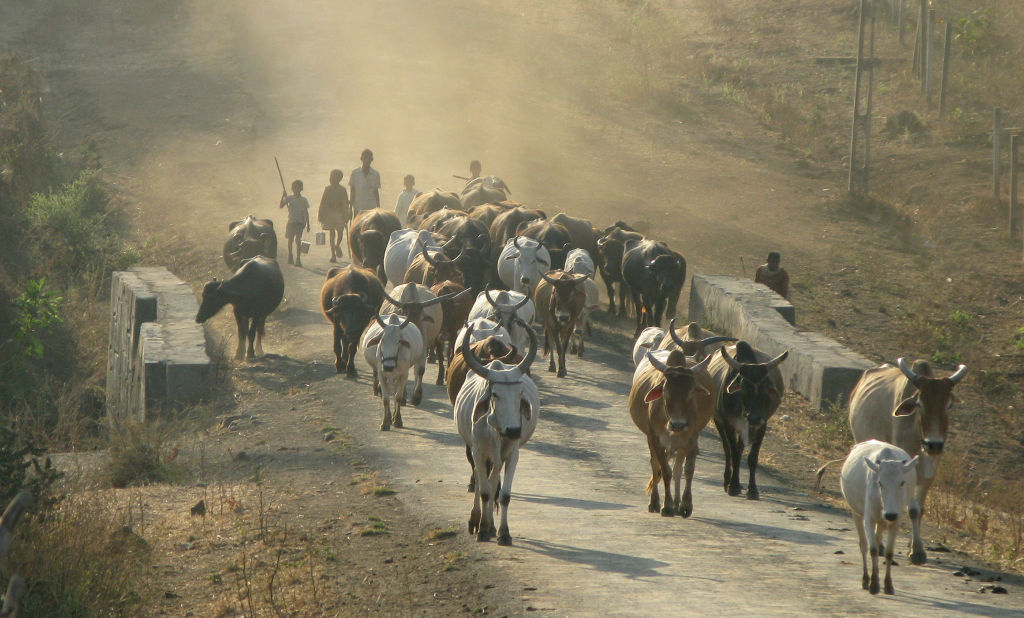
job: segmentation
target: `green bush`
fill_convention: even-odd
[[[13,497],[23,490],[30,491],[39,506],[45,507],[53,503],[52,488],[54,483],[62,475],[54,469],[49,458],[41,459],[46,451],[22,433],[5,426],[0,426],[0,477],[3,481],[0,485],[0,509],[4,508]]]

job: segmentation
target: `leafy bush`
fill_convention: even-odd
[[[6,506],[11,499],[24,489],[31,492],[38,505],[46,506],[53,503],[52,489],[54,484],[62,475],[54,469],[48,456],[41,464],[40,459],[45,453],[44,449],[23,434],[5,426],[0,426],[0,479],[4,479],[0,486],[0,509]]]

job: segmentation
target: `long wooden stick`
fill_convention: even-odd
[[[281,182],[282,187],[283,195],[287,196],[287,191],[279,163],[277,158],[275,155],[275,164],[279,173],[279,177]]]

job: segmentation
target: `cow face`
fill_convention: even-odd
[[[513,260],[514,267],[513,282],[515,290],[530,295],[541,278],[541,274],[550,270],[552,261],[548,250],[535,240],[516,236],[512,241],[516,250],[507,256],[506,260]]]
[[[719,351],[731,368],[725,382],[725,395],[731,398],[734,406],[738,407],[750,430],[760,429],[775,411],[781,400],[781,395],[772,377],[772,370],[788,356],[788,351],[765,363],[758,363],[751,347],[741,340],[736,346],[736,358],[732,357],[724,347]]]
[[[499,361],[494,361],[488,368],[495,372],[491,374],[501,382],[489,381],[488,396],[479,402],[474,410],[474,422],[485,416],[487,425],[503,438],[513,440],[521,438],[523,424],[530,420],[534,411],[528,399],[524,396],[522,376],[517,369],[498,370],[508,367]]]
[[[380,336],[368,342],[368,346],[376,344],[376,363],[379,371],[383,373],[393,372],[397,367],[402,348],[409,349],[410,343],[402,337],[402,330],[409,327],[410,320],[391,313],[384,320],[378,314],[376,318],[382,329]]]
[[[915,364],[913,368],[909,367],[904,359],[899,358],[898,365],[908,379],[917,389],[917,395],[901,402],[892,415],[898,420],[906,416],[909,420],[916,416],[920,428],[922,447],[925,453],[934,456],[940,455],[943,451],[948,429],[948,408],[958,401],[952,390],[968,371],[966,365],[960,365],[955,373],[945,378],[932,378],[930,368],[926,363]]]
[[[205,285],[202,294],[202,301],[196,316],[196,323],[203,323],[215,315],[228,303],[228,299],[221,289],[222,283],[215,279]]]
[[[916,481],[915,469],[918,463],[919,457],[908,460],[894,460],[865,458],[864,463],[872,471],[875,478],[868,480],[876,483],[882,516],[889,522],[895,522],[904,508],[908,503]],[[877,489],[869,487],[868,490],[873,493]]]
[[[671,255],[660,255],[648,262],[647,266],[658,285],[661,289],[671,289],[680,286],[682,281],[685,277],[685,264],[681,262],[677,256]]]
[[[581,274],[571,275],[564,273],[556,273],[557,279],[546,274],[542,275],[545,281],[553,287],[548,307],[549,315],[555,319],[559,325],[566,325],[573,319],[578,317],[586,302],[586,291],[579,285],[586,276]]]
[[[662,374],[662,380],[645,395],[645,402],[650,403],[658,400],[662,401],[666,419],[666,429],[670,432],[682,432],[688,430],[697,413],[697,395],[710,396],[710,391],[695,381],[695,373],[703,371],[710,359],[705,359],[690,368],[686,367],[686,359],[682,352],[675,350],[670,353],[664,363],[648,350],[645,358]]]
[[[339,296],[333,298],[331,304],[326,313],[333,323],[337,324],[349,339],[358,338],[372,318],[375,309],[366,302],[364,295],[352,293]]]

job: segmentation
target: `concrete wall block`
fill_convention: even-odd
[[[728,277],[696,274],[692,277],[689,319],[706,325],[713,330],[740,338],[773,357],[789,350],[787,360],[779,366],[788,388],[804,396],[818,409],[834,404],[843,404],[865,368],[875,365],[867,359],[819,333],[797,330],[792,323],[795,313],[789,303],[765,287],[750,280]]]

